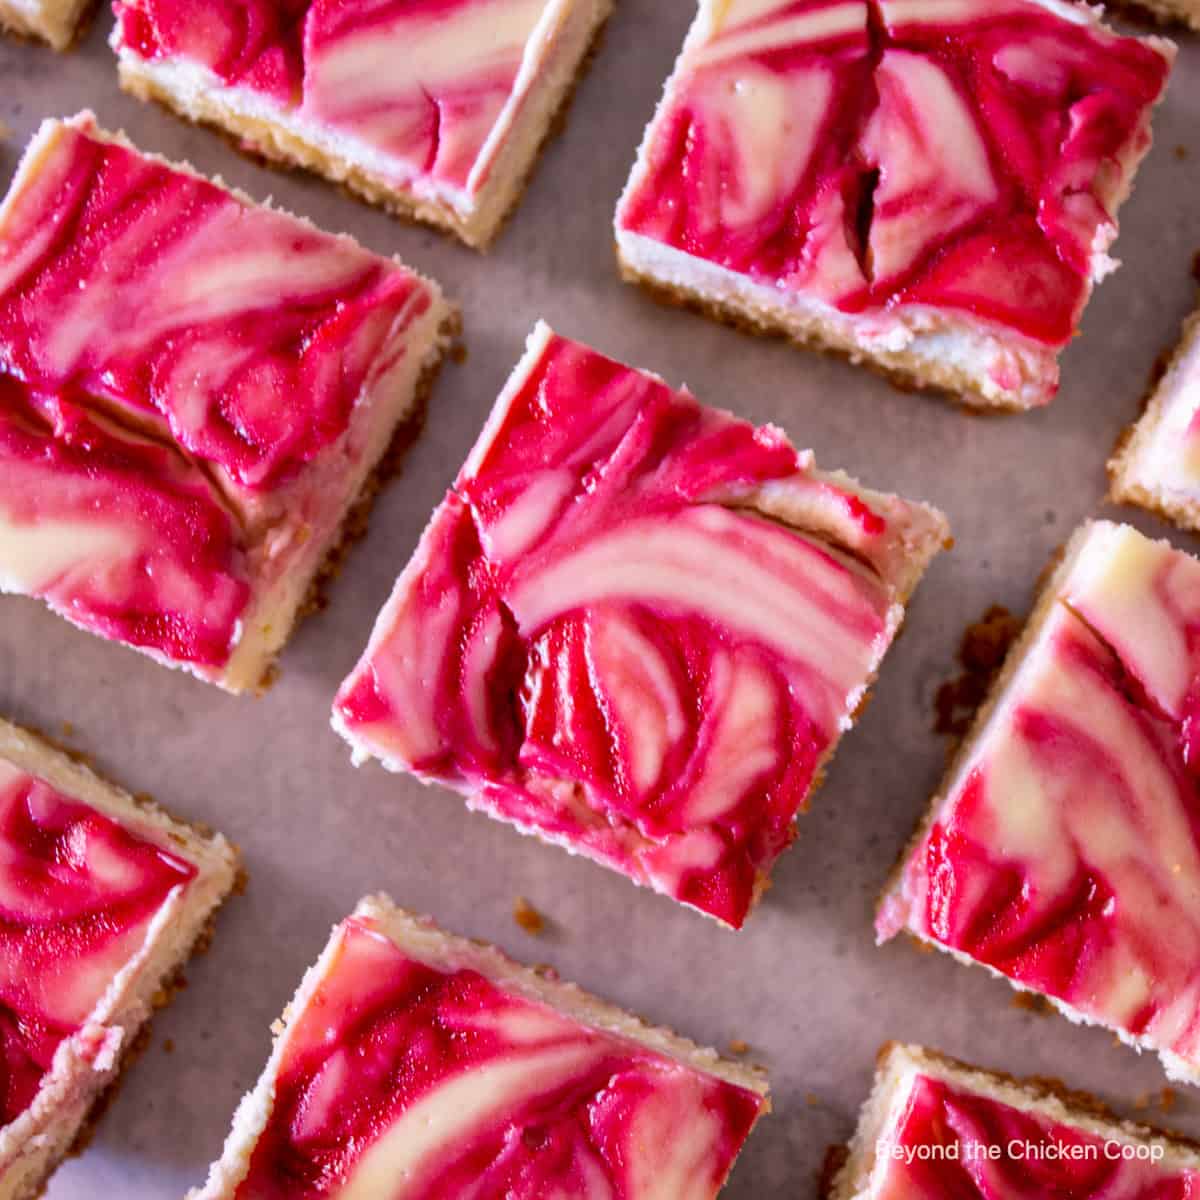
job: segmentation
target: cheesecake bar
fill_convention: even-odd
[[[191,1200],[440,1200],[470,1196],[528,1200],[585,1200],[597,1196],[710,1200],[720,1191],[752,1127],[769,1106],[765,1074],[755,1068],[728,1062],[664,1030],[653,1029],[541,969],[523,968],[490,946],[445,935],[428,920],[407,915],[384,897],[370,897],[341,923],[286,1010],[266,1071],[238,1109],[223,1155]]]
[[[795,450],[779,429],[754,427],[539,325],[452,489],[435,513],[376,625],[365,653],[336,696],[333,721],[361,762],[369,758],[464,792],[470,806],[603,864],[735,927],[741,926],[840,737],[851,725],[903,617],[906,599],[949,533],[942,514],[817,470],[811,452]]]
[[[437,3],[326,3],[315,0],[254,0],[236,5],[205,5],[183,0],[117,0],[113,38],[123,88],[141,98],[156,100],[188,119],[213,125],[268,158],[309,169],[402,216],[449,230],[472,247],[483,248],[492,240],[515,203],[612,7],[612,0],[441,0]]]
[[[73,44],[85,15],[92,6],[93,0],[0,0],[0,28],[21,36],[33,37],[48,43],[57,50],[66,50]]]
[[[1093,285],[1117,265],[1107,254],[1117,232],[1116,214],[1150,145],[1150,114],[1165,88],[1175,49],[1162,39],[1117,36],[1085,5],[1053,0],[704,0],[644,141],[616,215],[616,238],[622,274],[662,295],[750,328],[850,356],[904,382],[947,391],[971,406],[1023,410],[1050,402],[1058,387],[1058,354],[1072,340]]]
[[[1114,1117],[1095,1099],[1041,1079],[1026,1081],[977,1069],[918,1046],[891,1044],[880,1053],[873,1092],[865,1104],[845,1164],[826,1189],[824,1200],[980,1200],[1061,1197],[1084,1200],[1184,1200],[1200,1189],[1200,1147],[1156,1130]]]
[[[1200,531],[1200,311],[1185,322],[1182,339],[1172,361],[1151,395],[1142,418],[1126,432],[1109,465],[1112,499],[1153,510],[1189,530]]]
[[[236,692],[260,686],[328,559],[343,541],[345,517],[362,495],[401,421],[412,414],[444,352],[456,316],[435,285],[389,259],[138,151],[84,115],[46,122],[32,140],[0,211],[0,590],[40,598],[71,622]]]
[[[1125,526],[1096,521],[1074,536],[911,846],[884,893],[876,918],[880,941],[903,931],[966,962],[983,964],[1019,989],[1042,994],[1070,1019],[1105,1026],[1131,1045],[1158,1052],[1170,1076],[1200,1083],[1200,639],[1200,561]]]
[[[154,1008],[165,1002],[176,976],[210,926],[214,912],[236,884],[237,852],[220,835],[203,835],[174,820],[147,801],[137,801],[32,734],[0,720],[0,1195],[7,1200],[32,1200],[86,1127],[93,1104],[118,1075],[122,1059]]]

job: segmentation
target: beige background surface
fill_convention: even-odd
[[[638,142],[695,8],[688,0],[618,0],[618,12],[572,110],[565,135],[550,147],[515,218],[487,258],[369,210],[317,180],[268,172],[239,157],[222,140],[119,94],[104,11],[78,51],[66,56],[0,38],[0,117],[14,132],[0,151],[0,183],[7,185],[21,146],[41,118],[93,107],[104,125],[123,127],[142,146],[192,163],[435,275],[464,306],[469,359],[446,370],[403,474],[384,494],[323,615],[305,623],[283,657],[281,679],[264,700],[237,700],[71,629],[32,601],[0,600],[0,711],[52,732],[71,721],[75,742],[116,778],[224,831],[244,847],[252,885],[221,918],[213,950],[189,971],[190,986],[155,1024],[152,1046],[130,1072],[90,1151],[57,1174],[50,1200],[148,1200],[182,1195],[218,1153],[237,1099],[256,1077],[269,1049],[268,1028],[335,923],[363,892],[381,888],[459,932],[492,939],[520,958],[550,962],[566,977],[706,1043],[745,1039],[771,1071],[776,1109],[753,1138],[726,1194],[733,1200],[810,1197],[826,1145],[849,1134],[882,1040],[918,1039],[981,1064],[1060,1076],[1131,1111],[1135,1098],[1165,1084],[1156,1062],[1115,1045],[1108,1035],[1016,1009],[1003,984],[902,943],[875,950],[869,921],[873,899],[939,777],[944,746],[931,731],[932,694],[950,669],[960,631],[992,601],[1023,610],[1045,559],[1083,517],[1103,510],[1105,456],[1135,408],[1152,363],[1194,301],[1190,262],[1200,240],[1200,45],[1182,36],[1182,55],[1115,252],[1125,267],[1102,286],[1064,363],[1063,391],[1050,410],[1024,417],[972,418],[936,400],[900,394],[867,373],[656,306],[616,278],[610,218]],[[327,723],[328,708],[431,510],[459,466],[537,317],[755,421],[777,421],[827,466],[848,468],[870,484],[936,502],[950,515],[959,544],[927,576],[861,726],[848,737],[765,902],[744,933],[736,936],[613,875],[468,812],[455,796],[369,767],[357,772]],[[510,917],[515,895],[524,893],[554,921],[550,936],[533,940]],[[1169,1121],[1200,1135],[1200,1095],[1184,1088]],[[1132,517],[1141,528],[1167,533],[1155,519]]]

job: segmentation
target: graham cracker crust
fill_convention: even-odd
[[[35,33],[11,23],[0,12],[0,32],[10,39],[20,43],[44,48],[48,47],[56,53],[72,53],[78,50],[93,28],[98,14],[102,6],[102,0],[88,0],[75,25],[70,40],[61,46],[55,45],[40,34]]]
[[[978,417],[997,417],[1027,411],[1025,407],[982,399],[964,376],[960,385],[935,380],[917,368],[888,365],[861,351],[857,352],[813,333],[805,334],[785,328],[765,315],[751,315],[740,307],[701,296],[685,288],[667,284],[631,266],[617,250],[621,279],[637,286],[656,302],[667,307],[680,308],[725,325],[745,334],[763,339],[783,341],[803,349],[812,350],[868,370],[902,393],[928,396],[945,402],[967,415]]]
[[[398,424],[387,448],[371,471],[343,520],[339,533],[312,577],[284,644],[294,635],[296,629],[306,618],[324,611],[329,605],[329,589],[341,572],[353,549],[366,535],[372,510],[380,493],[401,471],[405,457],[424,429],[430,399],[434,386],[447,359],[454,360],[462,329],[461,315],[456,309],[442,324],[438,333],[447,343],[443,352],[425,366],[416,383],[413,406],[408,416]],[[261,696],[277,681],[280,672],[277,661],[273,661],[265,671],[255,692]]]
[[[1116,0],[1114,6],[1129,22],[1149,31],[1153,31],[1168,27],[1182,27],[1200,31],[1200,12],[1189,16],[1174,10],[1170,5],[1154,0]]]
[[[581,82],[598,54],[612,11],[608,11],[599,22],[569,86],[550,119],[545,132],[522,175],[510,203],[493,228],[477,241],[452,207],[399,192],[356,165],[342,159],[338,164],[339,176],[330,175],[325,165],[330,161],[322,153],[268,121],[237,115],[235,128],[228,124],[229,116],[196,117],[177,106],[171,94],[147,79],[134,77],[123,69],[118,76],[122,90],[144,102],[153,102],[190,124],[213,131],[238,153],[260,165],[290,174],[299,173],[318,176],[340,188],[345,194],[400,219],[452,235],[474,250],[485,252],[508,223],[519,204],[548,145],[566,129],[570,107]]]
[[[834,1186],[850,1157],[850,1146],[846,1143],[835,1143],[827,1146],[817,1177],[817,1192],[818,1200],[832,1200]]]

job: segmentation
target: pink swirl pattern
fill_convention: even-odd
[[[935,1077],[921,1074],[912,1080],[898,1121],[886,1131],[880,1148],[886,1164],[877,1175],[870,1193],[871,1200],[1037,1200],[1051,1196],[1085,1200],[1191,1200],[1200,1188],[1200,1171],[1122,1156],[1121,1143],[1040,1114],[1027,1112]]]
[[[1106,32],[1053,0],[706,0],[650,136],[648,171],[634,179],[618,213],[618,226],[755,280],[856,315],[881,317],[900,307],[967,314],[1044,344],[1060,346],[1070,340],[1090,289],[1093,253],[1111,241],[1129,170],[1149,145],[1149,112],[1165,87],[1171,59],[1160,46]]]
[[[199,64],[228,86],[249,92],[284,115],[357,144],[398,181],[463,192],[477,191],[488,173],[485,149],[513,96],[528,43],[550,0],[283,0],[227,0],[201,6],[182,0],[117,0],[118,46],[147,60]]]
[[[101,813],[62,794],[43,781],[0,760],[0,1125],[7,1125],[30,1106],[62,1042],[83,1035],[90,1016],[120,969],[140,950],[152,920],[175,891],[186,887],[197,873],[191,864],[142,838]]]
[[[284,214],[246,204],[212,183],[98,136],[88,123],[65,125],[12,200],[0,230],[0,367],[39,391],[54,393],[70,387],[120,420],[172,441],[191,458],[211,468],[217,481],[250,520],[260,516],[265,493],[288,482],[346,433],[365,384],[392,364],[378,361],[392,327],[424,312],[430,301],[421,281],[398,265]]]
[[[1024,987],[1049,995],[1076,1012],[1163,1054],[1168,1066],[1190,1075],[1200,1069],[1200,801],[1198,794],[1200,680],[1200,561],[1124,527],[1099,524],[1090,528],[1056,586],[1051,608],[982,735],[960,768],[878,915],[878,934],[884,939],[903,929],[992,967]]]
[[[204,667],[216,667],[229,659],[250,592],[238,525],[204,477],[166,446],[124,431],[67,399],[37,394],[11,376],[0,374],[0,589],[39,597],[68,619],[95,633]]]
[[[253,621],[265,623],[256,605],[293,572],[334,533],[353,497],[346,493],[381,401],[373,389],[408,353],[407,330],[431,309],[431,287],[398,264],[164,164],[98,132],[90,115],[46,124],[35,140],[0,214],[0,589],[41,598],[77,625],[218,681]]]
[[[358,751],[465,792],[471,805],[588,856],[736,927],[741,925],[775,859],[792,838],[795,817],[896,631],[899,595],[944,536],[940,515],[821,474],[773,428],[756,429],[542,327],[377,623],[368,651],[338,693],[334,719]]]
[[[675,1200],[711,1200],[719,1190],[763,1103],[760,1095],[699,1072],[620,1037],[584,1025],[493,983],[474,970],[440,971],[408,956],[366,917],[344,921],[336,935],[337,950],[316,991],[290,1026],[275,1085],[272,1109],[234,1200],[307,1200],[369,1194],[379,1200],[432,1200],[471,1195],[537,1200],[552,1196],[583,1200],[645,1200],[669,1194]]]

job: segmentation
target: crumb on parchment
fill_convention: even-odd
[[[544,932],[546,924],[545,917],[522,896],[518,896],[514,902],[513,909],[513,919],[521,929],[532,936],[537,936]]]
[[[1020,633],[1022,622],[1004,607],[992,604],[980,619],[969,626],[962,637],[958,656],[961,673],[941,685],[935,699],[936,714],[935,731],[958,740],[965,736],[978,710],[987,696],[1012,644]]]

